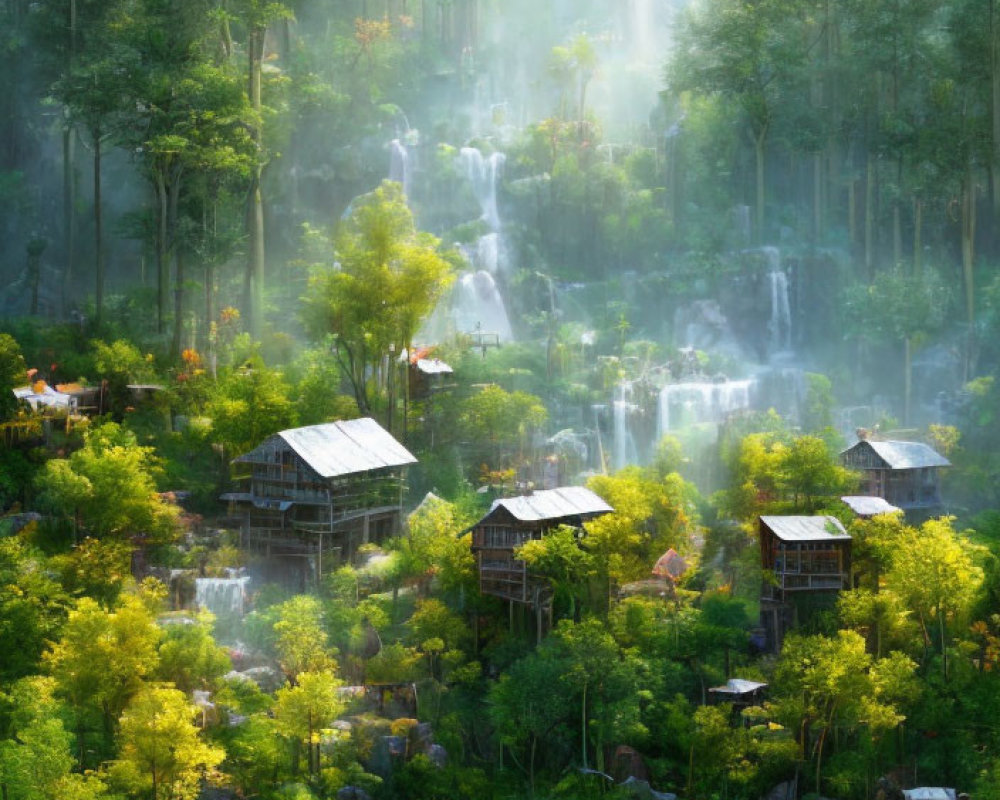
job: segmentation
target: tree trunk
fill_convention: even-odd
[[[911,417],[912,385],[912,341],[910,336],[904,337],[904,426],[909,426]]]
[[[582,765],[583,769],[588,769],[587,746],[587,728],[586,709],[587,685],[585,681],[583,688],[581,706],[581,747]]]
[[[93,181],[94,203],[95,269],[95,321],[100,326],[103,310],[104,288],[104,264],[102,218],[101,181],[101,144],[102,138],[99,130],[94,130],[93,135]]]
[[[265,251],[264,232],[264,220],[261,181],[263,166],[262,138],[261,123],[257,121],[253,127],[252,137],[257,149],[249,193],[248,232],[250,248],[248,270],[250,293],[250,332],[255,339],[259,339],[263,328],[263,292]],[[261,90],[261,73],[266,29],[257,25],[250,31],[248,45],[249,67],[249,90],[251,105],[258,120],[262,111]]]
[[[992,150],[991,169],[992,209],[995,220],[1000,220],[1000,31],[997,18],[995,0],[990,0],[989,7],[990,53]]]
[[[74,131],[68,121],[63,131],[63,217],[65,252],[62,305],[65,312],[73,296],[73,289],[76,236],[75,208],[76,202],[76,185],[74,167]]]
[[[165,172],[158,170],[155,178],[158,210],[158,220],[156,242],[157,280],[157,332],[161,334],[165,331],[166,307],[168,290],[169,270],[167,258],[168,214],[168,204]]]
[[[914,199],[914,237],[913,246],[914,250],[913,259],[913,264],[914,274],[918,275],[922,275],[922,247],[923,203],[919,197]]]
[[[864,263],[868,279],[872,280],[874,276],[874,228],[875,166],[872,154],[868,153],[866,159],[864,226]]]
[[[175,358],[179,356],[182,350],[184,290],[185,273],[184,266],[184,254],[182,245],[179,241],[175,246],[175,261],[176,265],[174,299],[174,325],[172,347],[172,353]]]
[[[768,126],[764,126],[754,137],[756,174],[756,239],[758,243],[763,243],[765,214],[764,208],[765,200],[765,148]]]

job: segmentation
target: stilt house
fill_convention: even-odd
[[[937,507],[941,505],[939,489],[939,472],[941,468],[951,466],[949,461],[928,445],[919,442],[862,440],[841,453],[841,460],[844,466],[861,472],[863,476],[861,490],[863,494],[879,497],[905,511]]]
[[[515,548],[531,540],[540,539],[547,532],[563,524],[578,527],[590,519],[613,512],[613,508],[591,491],[583,487],[564,487],[517,497],[496,500],[487,514],[473,526],[473,550],[476,555],[482,593],[499,597],[512,602],[533,606],[543,605],[550,599],[551,589],[545,580],[531,573],[526,564],[513,556]]]
[[[232,462],[244,471],[245,490],[222,495],[242,511],[244,547],[265,556],[289,556],[307,559],[308,568],[317,577],[341,561],[352,558],[359,545],[369,542],[379,542],[399,531],[405,467],[417,462],[414,456],[370,417],[292,429],[273,435],[256,448]]]
[[[828,597],[849,586],[851,547],[851,538],[839,520],[831,516],[761,516],[759,522],[759,534],[763,569],[770,575],[763,585],[761,600],[761,620],[769,647],[776,652],[787,630],[800,622],[800,618],[824,595]]]

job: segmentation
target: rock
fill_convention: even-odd
[[[611,772],[616,782],[621,783],[630,778],[648,782],[649,774],[641,755],[632,747],[621,745],[615,749],[612,762]]]
[[[431,744],[427,751],[427,755],[430,761],[438,768],[442,768],[446,765],[448,754],[444,747],[438,744]]]
[[[375,740],[369,761],[368,770],[383,778],[389,778],[395,766],[403,764],[406,754],[406,741],[403,737],[395,736],[380,736]]]
[[[762,800],[794,800],[797,796],[797,791],[796,780],[781,783],[772,788],[767,794],[763,796]]]

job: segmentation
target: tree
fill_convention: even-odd
[[[539,397],[520,391],[508,392],[499,386],[491,384],[460,402],[457,412],[457,426],[460,436],[471,442],[487,442],[493,467],[506,467],[511,451],[516,447],[523,449],[531,433],[543,425],[549,414]]]
[[[0,333],[0,422],[6,421],[13,415],[19,404],[13,393],[14,388],[22,386],[27,380],[26,366],[17,341],[7,333]]]
[[[605,744],[634,731],[628,729],[638,723],[637,675],[634,663],[621,653],[614,639],[601,622],[594,618],[588,618],[577,625],[566,619],[561,621],[545,645],[554,649],[565,665],[560,679],[579,701],[581,762],[584,769],[588,768],[588,753],[592,739],[597,771],[603,772]]]
[[[221,763],[225,755],[223,749],[206,744],[200,739],[199,730],[194,721],[200,714],[199,709],[188,701],[182,692],[167,685],[145,686],[130,702],[120,719],[120,756],[109,769],[110,780],[130,793],[149,796],[154,800],[193,800],[198,794],[203,776]]]
[[[209,401],[207,411],[212,420],[212,438],[223,446],[228,456],[235,457],[252,449],[268,436],[295,424],[295,409],[288,395],[288,388],[281,373],[266,367],[260,357],[253,357],[245,366],[234,370],[220,380],[214,397]]]
[[[582,548],[577,537],[577,529],[563,525],[546,533],[541,539],[529,541],[515,550],[515,557],[525,562],[532,572],[544,578],[551,583],[554,591],[554,598],[568,601],[570,618],[576,618],[578,604],[586,597],[589,579],[594,571],[594,556]]]
[[[517,764],[527,775],[532,794],[535,786],[536,761],[539,753],[544,753],[550,744],[547,740],[570,718],[575,705],[572,688],[563,678],[566,665],[551,649],[543,647],[537,651],[514,663],[491,688],[489,694],[489,712],[498,734],[502,746],[509,748]],[[516,756],[515,749],[521,753],[526,766]]]
[[[154,540],[168,540],[174,533],[179,512],[177,507],[162,499],[156,490],[155,477],[158,467],[152,448],[140,446],[132,432],[112,422],[90,428],[86,433],[83,447],[64,459],[51,459],[37,480],[43,502],[84,527],[97,537],[112,537],[123,539],[132,534],[143,534]]]
[[[926,521],[919,530],[907,528],[894,549],[889,569],[885,576],[885,585],[898,594],[917,615],[927,643],[932,639],[927,625],[937,623],[943,675],[948,676],[948,623],[958,623],[971,608],[983,581],[983,572],[973,559],[978,549],[953,528],[951,518],[944,517]]]
[[[820,793],[824,751],[828,739],[841,727],[856,728],[864,726],[875,740],[900,724],[906,717],[901,711],[902,704],[915,700],[919,687],[914,678],[916,664],[898,651],[876,661],[866,652],[864,639],[855,632],[841,630],[834,638],[790,636],[786,639],[773,679],[779,696],[778,719],[794,724],[803,758],[810,754],[810,739],[813,726],[820,729],[814,752],[816,763],[816,791]]]
[[[295,755],[293,759],[293,772],[298,772],[299,746],[306,743],[308,770],[311,775],[320,771],[320,732],[330,724],[345,708],[345,702],[337,695],[337,688],[342,682],[336,679],[332,670],[300,673],[295,686],[277,690],[274,711],[279,730],[295,743]]]
[[[273,626],[275,637],[275,648],[281,669],[294,685],[300,672],[322,672],[330,669],[336,665],[327,643],[327,636],[323,623],[323,609],[319,599],[306,595],[298,595],[277,606],[277,620]]]
[[[157,674],[160,679],[169,682],[187,695],[193,690],[211,688],[219,678],[231,669],[231,661],[225,649],[216,644],[212,636],[212,615],[202,613],[194,624],[172,625],[168,627],[158,652],[159,658]]]
[[[157,645],[163,635],[139,595],[126,595],[114,610],[104,611],[91,598],[80,598],[75,610],[70,613],[59,639],[46,654],[46,660],[57,685],[59,694],[66,699],[74,715],[79,761],[83,766],[87,752],[86,734],[94,717],[101,721],[105,747],[110,747],[116,722],[127,704],[157,667]]]
[[[37,672],[39,661],[49,641],[58,636],[72,604],[70,599],[59,584],[49,573],[44,556],[17,537],[2,537],[0,541],[0,634],[7,648],[4,658],[0,660],[0,685],[6,685],[17,679]]]
[[[8,800],[92,800],[103,795],[104,784],[96,776],[73,774],[72,737],[62,724],[60,703],[55,699],[55,685],[51,678],[36,676],[16,682],[7,698],[10,702],[9,717],[11,724],[8,737],[0,742],[0,793]]]
[[[806,55],[805,42],[798,25],[800,7],[790,0],[763,0],[747,4],[739,0],[716,0],[701,6],[692,6],[681,27],[674,56],[668,69],[668,83],[675,92],[691,91],[697,94],[716,95],[735,100],[739,105],[753,145],[756,168],[756,233],[759,240],[764,234],[766,145],[780,108],[791,93]]]
[[[451,265],[438,251],[438,240],[428,234],[418,233],[399,184],[384,182],[377,190],[354,201],[350,215],[342,224],[335,239],[334,254],[337,265],[316,267],[309,281],[309,292],[303,299],[303,317],[310,332],[317,340],[332,334],[334,351],[343,375],[349,384],[362,414],[371,414],[382,380],[370,387],[370,377],[384,375],[383,360],[390,353],[408,351],[421,321],[432,309],[451,280]],[[388,428],[392,428],[390,407]]]

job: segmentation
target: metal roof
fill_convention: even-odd
[[[891,469],[909,469],[931,467],[942,467],[951,466],[950,462],[928,445],[920,442],[898,441],[884,441],[864,440],[848,449],[853,449],[865,444],[869,445],[881,459],[885,461]]]
[[[491,512],[502,506],[513,516],[521,522],[551,520],[569,517],[593,515],[614,512],[613,508],[593,492],[584,487],[562,487],[555,489],[538,491],[526,496],[495,500],[491,507]]]
[[[372,418],[360,418],[286,430],[276,434],[282,439],[321,477],[328,478],[406,465],[416,463],[417,459]],[[256,454],[264,445],[236,459],[237,462],[254,462]]]
[[[745,694],[750,693],[762,688],[766,688],[769,684],[744,679],[732,678],[727,680],[725,685],[708,689],[711,692],[723,693],[730,694]]]
[[[431,359],[420,358],[416,362],[416,366],[419,371],[425,374],[453,374],[453,369],[446,363],[437,358]]]
[[[769,528],[779,540],[789,542],[841,541],[849,541],[851,538],[842,524],[834,517],[825,515],[823,516],[764,516],[760,517],[761,522]]]
[[[840,498],[856,515],[863,517],[868,517],[883,514],[899,513],[901,509],[889,503],[883,498],[875,496],[844,496]]]
[[[911,789],[906,789],[902,790],[905,800],[955,800],[957,791],[953,788],[937,787],[918,787]]]

